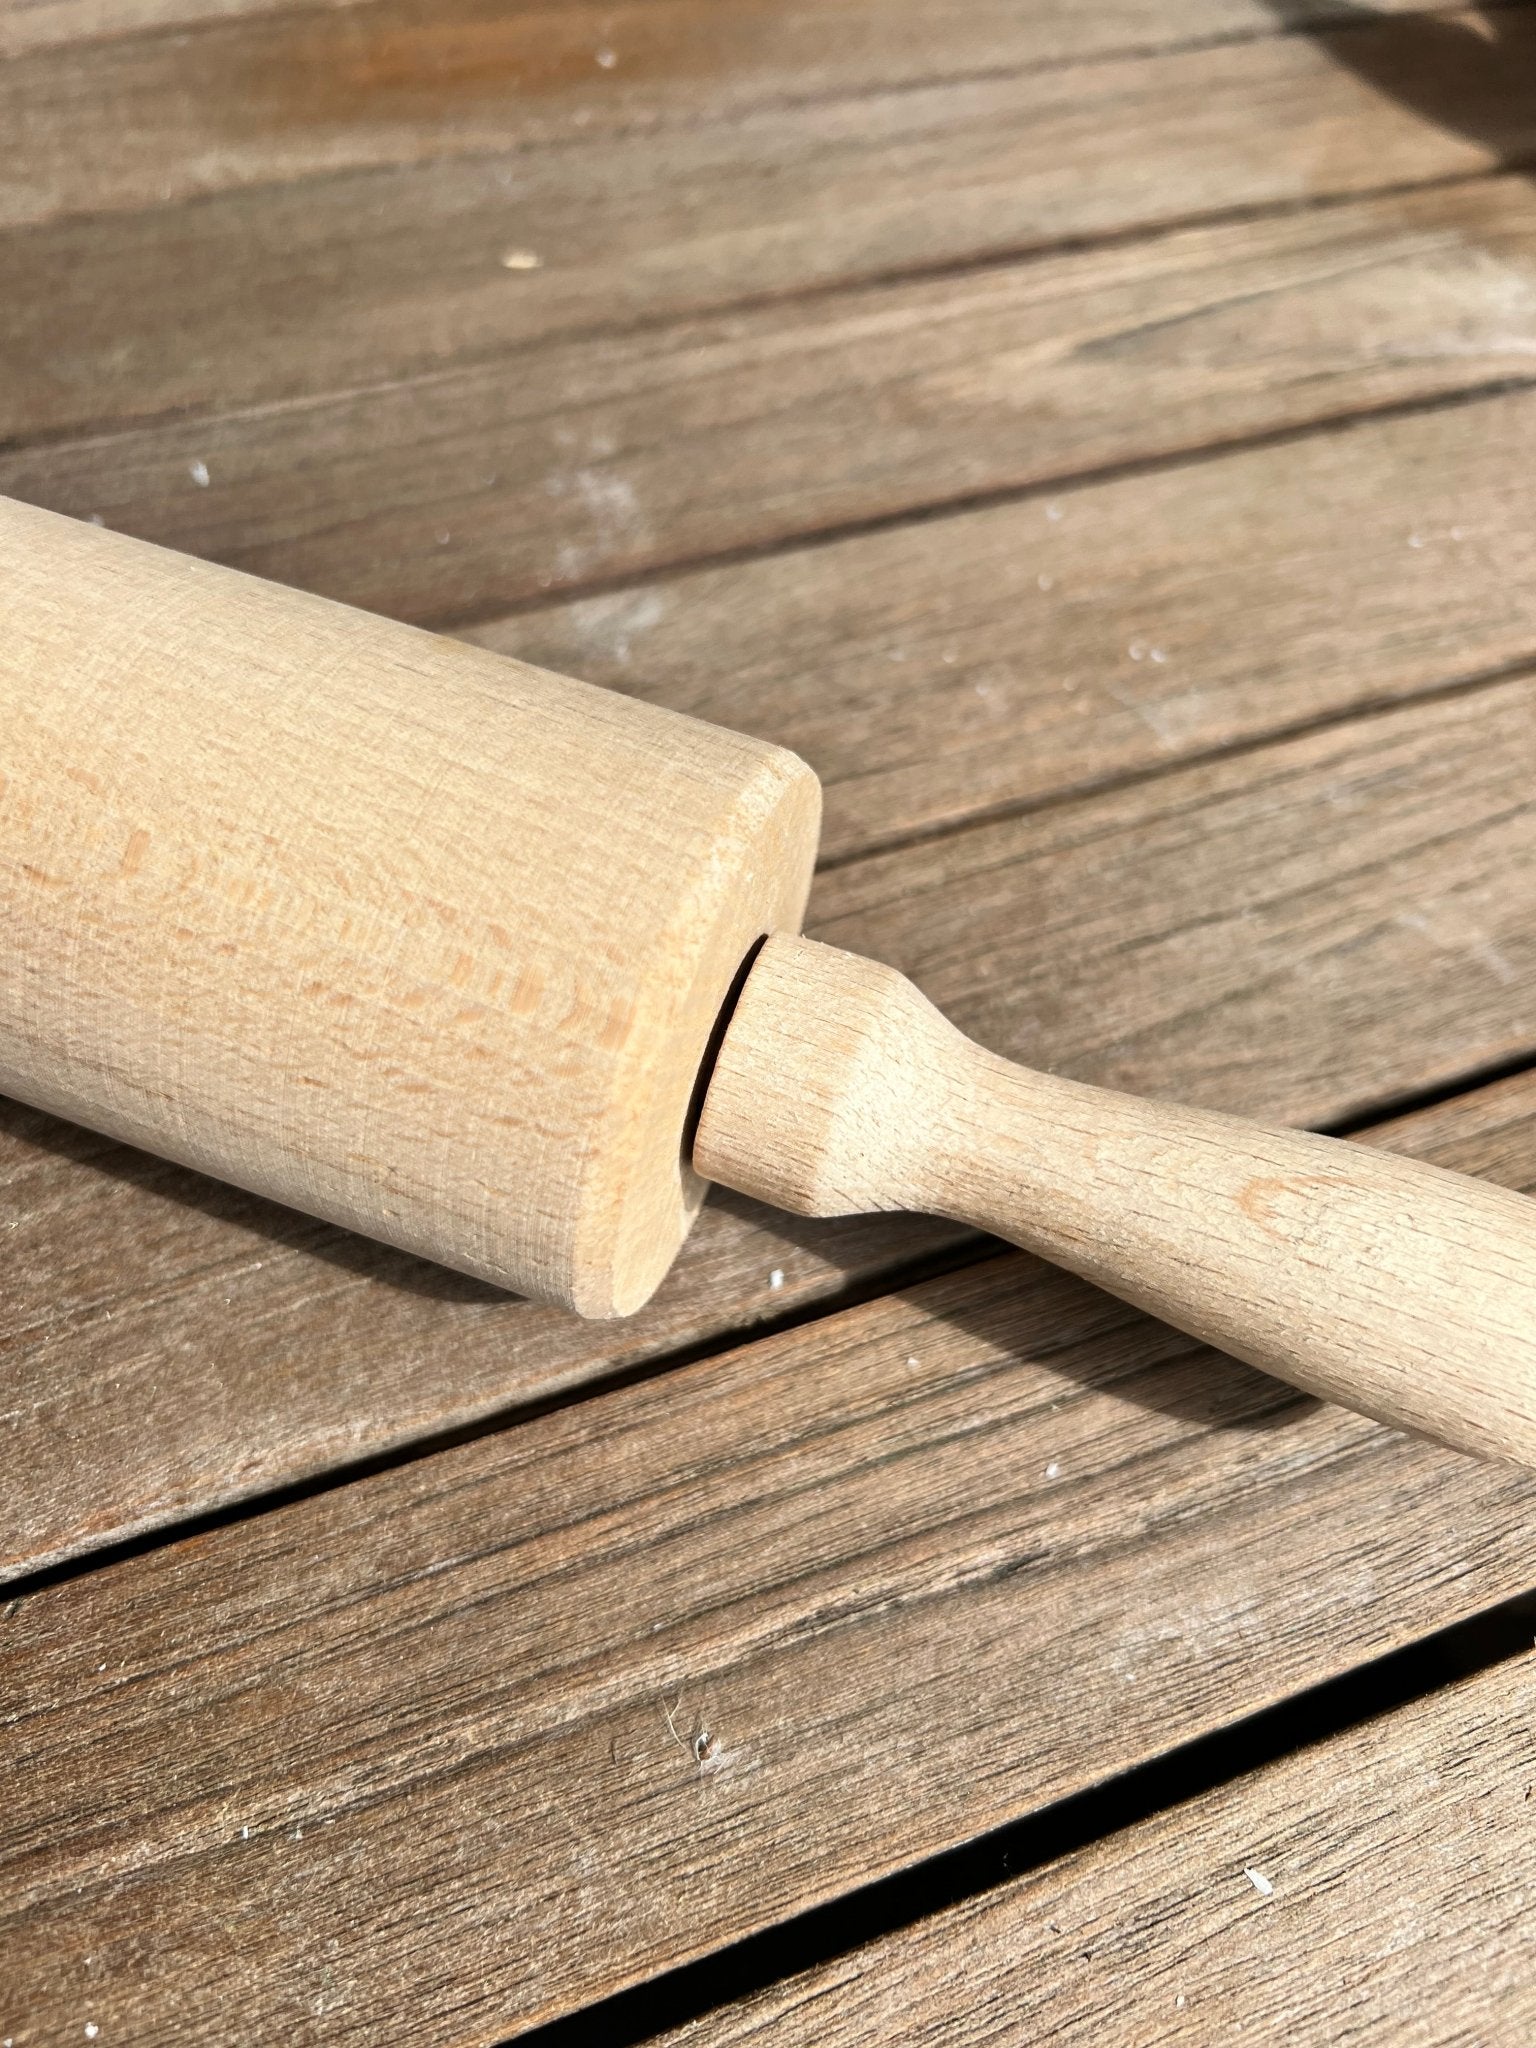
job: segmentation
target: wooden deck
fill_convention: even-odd
[[[1347,1133],[1536,1191],[1536,6],[1369,8],[1324,0],[414,0],[12,0],[0,9],[0,490],[510,651],[787,742],[825,776],[829,824],[810,928],[893,961],[987,1045],[1074,1076]],[[1300,1398],[1021,1255],[924,1218],[808,1223],[719,1198],[654,1305],[628,1325],[580,1325],[13,1106],[0,1104],[0,1670],[0,2036],[9,2044],[249,2041],[571,2042],[1226,2041],[1525,2044],[1536,2028],[1529,1944],[1536,1485]]]

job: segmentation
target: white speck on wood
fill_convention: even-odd
[[[1250,1866],[1244,1866],[1243,1874],[1262,1897],[1273,1896],[1274,1886],[1271,1880],[1261,1872]]]
[[[785,1276],[782,1269],[774,1269],[769,1272],[768,1283],[770,1289],[775,1290],[781,1289],[784,1284]]]
[[[201,488],[209,487],[211,479],[207,465],[202,460],[198,459],[193,461],[188,465],[189,474],[195,485]]]
[[[520,272],[534,271],[542,267],[542,258],[534,251],[523,248],[517,248],[506,251],[500,258],[501,266],[509,271]]]

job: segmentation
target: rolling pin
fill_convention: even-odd
[[[891,968],[798,937],[819,834],[819,784],[799,758],[767,743],[18,503],[0,504],[0,1091],[300,1209],[589,1317],[635,1311],[665,1274],[712,1179],[804,1215],[916,1207],[995,1232],[1301,1388],[1473,1452],[1536,1465],[1536,1203],[1474,1180],[1335,1140],[1136,1099],[1014,1066],[967,1041]]]

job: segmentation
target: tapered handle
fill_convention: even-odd
[[[1014,1066],[967,1041],[895,970],[810,941],[774,936],[757,956],[725,1034],[701,1112],[694,1161],[705,1176],[805,1215],[910,1207],[973,1223],[1051,1259],[1192,1334],[1316,1394],[1478,1454],[1536,1465],[1536,1201],[1463,1176],[1345,1142],[1133,1098]]]

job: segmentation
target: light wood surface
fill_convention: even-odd
[[[364,2038],[410,1997],[421,2040],[483,2039],[573,2007],[1025,1813],[1527,1587],[1536,1573],[1528,1479],[1399,1438],[1200,1349],[1020,1253],[26,1597],[5,1618],[12,1787],[3,1834],[8,2027],[58,2031],[82,2017],[168,2042],[203,2038],[238,1999],[245,2038]],[[1431,1114],[1440,1159],[1498,1156],[1535,1183],[1531,1080],[1520,1080],[1524,1118],[1475,1097]]]
[[[1536,1995],[1529,1970],[1528,1913],[1536,1866],[1531,1817],[1536,1671],[1527,1655],[1353,1729],[926,1922],[661,2037],[669,2048],[705,2048],[746,2041],[768,2048],[852,2048],[876,2040],[994,2044],[1046,2040],[1119,2048],[1166,2042],[1263,2041],[1331,2048],[1343,2037],[1376,2048],[1521,2048],[1536,2027]]]
[[[1536,1465],[1536,1207],[1525,1196],[1332,1139],[1128,1096],[1010,1064],[965,1039],[905,977],[882,963],[788,934],[769,935],[730,1015],[703,1103],[693,1158],[706,1177],[799,1215],[836,1216],[886,1209],[919,1210],[987,1230],[1059,1264],[1192,1335],[1313,1393],[1475,1454]]]
[[[0,487],[286,575],[796,747],[831,785],[817,936],[893,959],[993,1050],[1078,1078],[1286,1121],[1350,1121],[1433,1091],[1463,1091],[1376,1137],[1515,1185],[1536,1185],[1531,1076],[1473,1085],[1531,1056],[1529,444],[1533,280],[1528,5],[1365,22],[1257,0],[949,5],[917,0],[645,0],[642,7],[32,0],[1,17],[0,170]],[[80,1578],[0,1598],[7,1720],[0,2040],[23,2004],[49,2038],[221,2038],[242,1995],[242,2037],[489,2040],[742,1937],[1535,1583],[1527,1486],[1380,1435],[1196,1352],[1018,1257],[932,1277],[929,1262],[977,1256],[956,1227],[907,1218],[815,1223],[711,1201],[674,1277],[634,1324],[577,1325],[14,1106],[0,1134],[0,1408],[12,1566],[67,1555]],[[1469,1845],[1449,1832],[1436,2017],[1482,2028]],[[145,1526],[145,1556],[80,1554]]]
[[[704,1193],[686,1158],[685,1127],[706,1044],[748,947],[768,930],[798,927],[815,855],[820,789],[801,761],[766,744],[19,505],[0,503],[0,552],[8,627],[0,657],[0,779],[10,794],[0,845],[0,926],[8,969],[0,1006],[0,1086],[21,1100],[495,1284],[602,1317],[638,1308],[665,1273]]]

